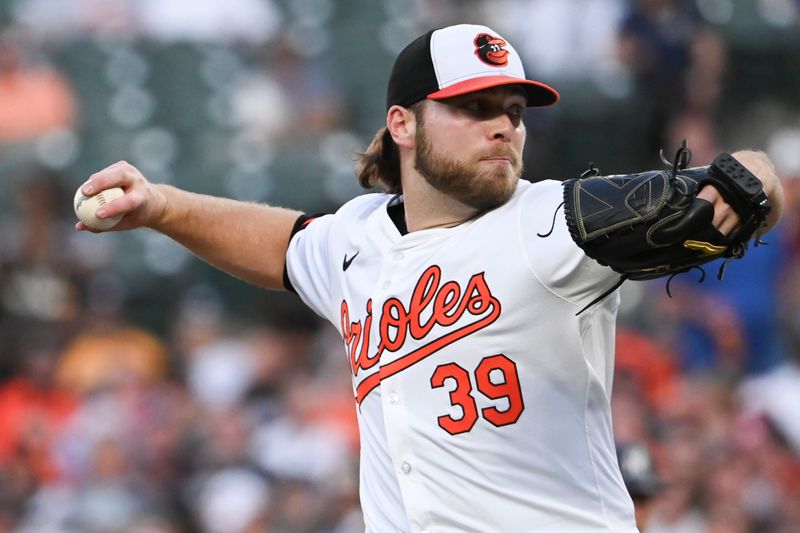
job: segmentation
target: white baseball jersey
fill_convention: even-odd
[[[549,181],[533,184],[522,181],[508,203],[458,227],[429,229],[402,235],[387,213],[392,195],[368,194],[348,202],[335,214],[315,219],[292,238],[287,255],[287,275],[304,302],[339,328],[351,369],[361,437],[360,494],[367,532],[606,532],[636,532],[633,507],[617,466],[609,403],[612,379],[617,292],[578,316],[576,312],[618,280],[618,275],[585,256],[570,238],[561,209],[551,235],[544,237],[562,200],[561,182]]]

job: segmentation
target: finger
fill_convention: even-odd
[[[84,231],[94,233],[100,233],[100,231],[93,229],[90,227],[81,222],[79,222],[75,224],[75,226],[76,230],[80,231]]]
[[[739,218],[732,210],[730,215],[724,217],[716,227],[720,233],[727,236],[732,234],[738,227],[740,222]]]
[[[88,180],[81,186],[81,192],[85,195],[90,196],[108,188],[115,187],[120,187],[124,188],[130,184],[135,173],[134,167],[125,161],[119,161],[90,176]]]
[[[697,197],[698,198],[708,201],[716,206],[719,201],[722,201],[722,197],[716,188],[712,185],[706,185],[698,192]]]
[[[729,235],[738,227],[740,220],[736,212],[726,203],[720,200],[715,205],[714,215],[712,223],[717,230],[724,235]]]
[[[126,192],[123,196],[110,202],[97,210],[96,215],[99,218],[103,219],[126,214],[138,208],[141,204],[140,195],[130,192]]]
[[[738,214],[732,208],[724,199],[714,186],[707,185],[702,188],[697,197],[703,199],[712,203],[714,207],[714,214],[712,224],[719,232],[726,236],[733,233],[739,225],[740,221]]]
[[[87,196],[91,196],[107,189],[117,186],[121,186],[120,180],[121,174],[118,170],[111,167],[106,168],[90,176],[90,178],[82,185],[80,189],[83,194]]]
[[[728,207],[724,202],[719,201],[714,204],[714,216],[712,221],[712,225],[719,230],[724,221],[730,216],[730,211]]]

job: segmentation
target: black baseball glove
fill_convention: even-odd
[[[657,170],[634,174],[602,176],[593,167],[579,178],[564,182],[564,205],[566,218],[572,238],[590,257],[622,274],[620,283],[626,279],[643,280],[681,273],[718,258],[739,258],[743,256],[750,240],[758,228],[762,227],[771,208],[760,181],[730,154],[720,154],[710,166],[687,168],[691,155],[685,143],[675,156],[671,170]],[[710,202],[697,198],[697,194],[706,183],[715,186],[741,219],[740,226],[731,234],[725,237],[712,224],[714,209]],[[717,276],[722,276],[723,267]]]

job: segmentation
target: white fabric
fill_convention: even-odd
[[[525,74],[520,56],[507,41],[503,48],[510,53],[506,56],[508,65],[500,67],[490,65],[480,60],[476,52],[475,38],[481,33],[485,33],[502,38],[491,29],[485,26],[463,24],[449,27],[441,30],[434,31],[431,37],[430,52],[440,90],[466,80],[486,76],[511,76],[525,80]]]
[[[553,233],[544,239],[563,194],[560,182],[532,183],[522,182],[509,203],[461,226],[400,234],[387,214],[388,195],[364,195],[346,204],[336,214],[315,220],[292,239],[287,255],[288,275],[299,295],[312,308],[335,325],[343,335],[353,375],[361,437],[361,501],[368,531],[459,532],[515,531],[635,533],[633,507],[617,467],[609,406],[613,361],[614,325],[619,299],[617,292],[577,317],[575,313],[616,281],[616,274],[587,258],[569,237],[562,209],[558,212]],[[439,424],[440,417],[462,418],[465,412],[450,400],[459,378],[478,410],[471,429],[452,435]],[[493,389],[504,382],[512,383],[518,375],[518,401]],[[513,405],[522,408],[515,420],[502,417]],[[356,255],[345,272],[342,262]],[[434,387],[435,376],[447,378]],[[489,421],[500,413],[499,425]],[[426,272],[440,277],[422,279]],[[479,367],[488,373],[479,379]]]
[[[765,374],[745,380],[739,390],[739,394],[746,411],[766,414],[769,418],[778,428],[796,452],[800,454],[800,365],[791,362],[787,362]]]

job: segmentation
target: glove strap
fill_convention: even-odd
[[[771,209],[771,204],[763,190],[763,186],[760,180],[730,154],[723,153],[716,157],[711,165],[712,170],[723,174],[729,179],[732,186],[736,187],[741,196],[748,199],[751,205],[762,218],[767,216]]]
[[[745,247],[747,242],[764,222],[772,207],[771,203],[763,190],[763,185],[760,180],[730,154],[724,153],[716,157],[709,168],[711,172],[723,175],[727,180],[721,181],[734,190],[720,190],[724,197],[734,208],[739,213],[752,213],[748,218],[742,219],[739,230],[730,237],[733,242],[741,241]],[[731,252],[732,256],[743,255],[743,249],[737,254],[736,250]]]

